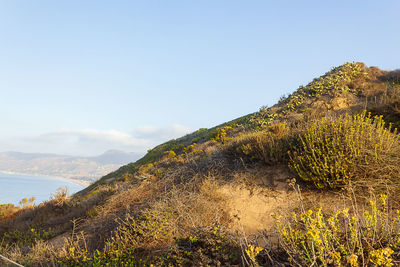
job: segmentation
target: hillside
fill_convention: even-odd
[[[92,157],[81,157],[52,154],[30,153],[13,152],[12,151],[0,153],[0,172],[7,173],[14,173],[32,175],[61,177],[85,184],[89,184],[97,180],[103,176],[117,169],[123,165],[136,160],[141,156],[134,153],[126,153],[121,151],[111,150],[98,156]]]
[[[400,71],[385,71],[359,63],[344,63],[300,88],[271,107],[263,107],[258,111],[210,129],[203,129],[155,147],[142,158],[106,175],[82,191],[69,198],[62,190],[55,194],[52,200],[35,207],[27,203],[23,207],[0,206],[0,254],[27,266],[326,266],[364,266],[400,264],[400,214],[395,210],[399,208],[400,138],[396,128],[400,126]]]

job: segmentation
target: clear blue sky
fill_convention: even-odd
[[[237,1],[233,0],[129,1],[45,1],[0,0],[0,121],[2,128],[0,135],[0,151],[15,150],[26,152],[49,152],[88,155],[97,154],[106,149],[121,149],[129,151],[141,151],[158,143],[201,127],[210,127],[257,110],[263,105],[272,105],[284,94],[292,91],[335,66],[348,61],[359,61],[385,69],[400,68],[399,30],[400,1]]]

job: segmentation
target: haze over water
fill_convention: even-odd
[[[6,174],[0,174],[0,204],[4,204],[9,203],[17,205],[22,198],[26,197],[28,198],[32,197],[36,197],[35,203],[38,204],[44,201],[49,199],[51,194],[55,192],[58,188],[62,187],[67,186],[71,195],[76,192],[84,188],[84,186],[64,180],[60,178],[41,177],[35,176],[22,175]]]

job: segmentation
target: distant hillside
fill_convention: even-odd
[[[116,150],[109,150],[101,155],[93,157],[80,157],[64,155],[37,153],[25,153],[10,151],[0,153],[0,172],[9,173],[14,173],[36,175],[53,176],[82,181],[89,183],[95,181],[99,178],[117,169],[121,166],[128,163],[136,161],[141,155],[136,153],[128,153]]]

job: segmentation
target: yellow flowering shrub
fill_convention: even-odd
[[[233,128],[230,126],[225,126],[219,129],[218,130],[214,139],[216,141],[223,143],[228,140],[228,132]]]
[[[372,117],[364,113],[352,116],[348,115],[336,118],[325,118],[311,126],[300,138],[298,146],[290,152],[290,158],[289,167],[300,176],[303,180],[313,182],[318,188],[342,186],[356,180],[359,182],[366,181],[366,178],[379,178],[375,180],[385,181],[385,178],[391,179],[400,178],[400,162],[399,135],[395,132],[391,132],[390,127],[386,127],[385,123],[381,117]]]
[[[255,266],[258,266],[258,264],[256,260],[257,255],[264,249],[261,247],[257,247],[253,245],[248,245],[248,248],[245,250],[246,254],[250,259]]]
[[[170,158],[174,158],[176,155],[175,151],[171,150],[172,151],[168,151],[167,157]]]
[[[284,224],[281,217],[276,217],[276,227],[280,237],[280,242],[282,246],[292,259],[301,265],[338,266],[345,265],[355,266],[364,265],[370,262],[378,266],[391,266],[392,261],[391,256],[394,250],[400,250],[400,245],[399,241],[400,235],[400,212],[393,214],[388,211],[387,204],[387,195],[381,195],[378,201],[370,201],[369,208],[361,212],[361,216],[356,216],[351,214],[348,209],[338,210],[329,216],[323,213],[321,208],[316,211],[310,210],[303,212],[300,214],[293,213],[290,220]]]
[[[370,260],[375,266],[393,266],[391,255],[392,255],[394,251],[391,248],[387,247],[385,248],[383,248],[371,251],[370,254],[371,257]]]

